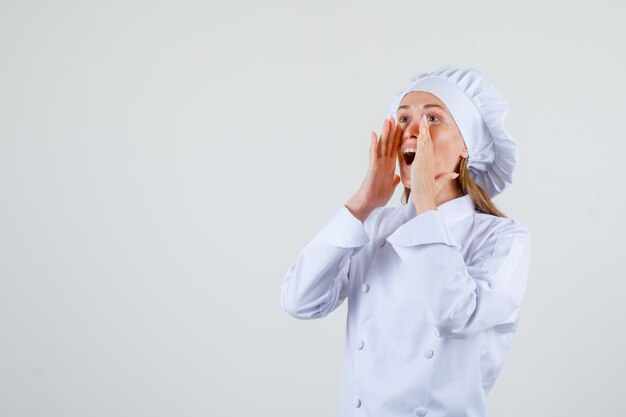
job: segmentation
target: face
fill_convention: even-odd
[[[468,154],[464,141],[456,123],[446,106],[441,100],[431,93],[420,91],[412,91],[404,96],[400,103],[396,114],[398,124],[402,130],[402,134],[398,157],[401,179],[404,186],[410,189],[410,166],[405,159],[404,150],[411,148],[415,149],[419,133],[419,126],[422,115],[426,114],[430,134],[433,146],[435,179],[441,174],[453,171],[457,172],[462,157],[467,158]]]

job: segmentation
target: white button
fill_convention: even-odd
[[[357,398],[354,401],[354,406],[358,408],[361,406],[361,400]]]
[[[434,353],[433,350],[429,349],[425,351],[424,354],[425,357],[430,359],[430,357],[431,359]]]
[[[363,293],[367,293],[369,289],[369,285],[365,283],[364,282],[361,286],[361,290]]]
[[[426,410],[422,408],[417,408],[415,411],[415,415],[421,417],[425,416],[426,414]]]
[[[434,335],[439,337],[440,335],[437,329],[436,329],[433,331]]]
[[[364,341],[362,339],[358,342],[357,347],[360,351],[362,349],[364,345]]]

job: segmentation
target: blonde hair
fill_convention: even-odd
[[[470,194],[476,210],[483,213],[490,214],[495,216],[507,218],[507,216],[497,208],[491,200],[490,196],[472,179],[467,168],[467,158],[462,158],[459,164],[459,176],[453,181],[457,181],[464,195]],[[401,199],[402,204],[407,204],[411,189],[404,186],[404,193]]]

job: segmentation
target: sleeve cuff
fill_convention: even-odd
[[[431,209],[421,213],[399,227],[387,238],[388,243],[398,246],[413,246],[440,242],[450,246],[461,247],[454,239],[444,223],[438,210]]]
[[[337,210],[331,218],[322,228],[317,234],[326,241],[336,246],[345,248],[362,246],[369,242],[369,237],[362,222],[358,219],[344,205],[338,210]]]

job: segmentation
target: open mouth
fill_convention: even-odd
[[[404,160],[407,165],[411,165],[414,160],[416,153],[413,151],[406,151],[402,155]]]

